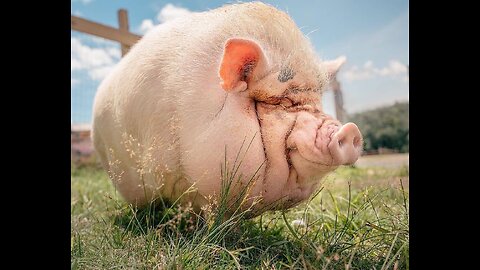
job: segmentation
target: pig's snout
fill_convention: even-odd
[[[362,136],[357,126],[352,123],[348,123],[342,126],[338,121],[326,116],[322,117],[314,116],[304,112],[300,112],[298,116],[292,132],[287,140],[287,147],[293,151],[297,151],[304,160],[315,163],[319,165],[328,166],[350,165],[356,162],[362,152],[363,140]]]
[[[335,164],[344,165],[349,165],[355,163],[360,156],[362,152],[363,144],[363,139],[361,134],[357,126],[353,123],[348,123],[343,125],[340,130],[332,135],[331,140],[328,146]]]

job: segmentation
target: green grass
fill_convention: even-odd
[[[223,211],[212,209],[203,217],[197,217],[186,204],[137,210],[125,203],[115,191],[104,170],[91,167],[72,168],[71,179],[71,269],[78,269],[372,269],[408,269],[409,260],[408,195],[408,167],[395,169],[342,167],[323,180],[323,188],[313,199],[285,212],[270,212],[250,220],[245,220],[240,212],[226,220],[216,213]],[[305,226],[293,225],[292,220],[304,220]]]

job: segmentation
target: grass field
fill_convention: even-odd
[[[91,167],[76,168],[72,166],[71,181],[71,269],[409,269],[408,167],[342,167],[323,180],[323,188],[313,199],[285,212],[277,211],[249,220],[244,220],[241,213],[225,220],[218,216],[214,209],[203,218],[196,218],[187,205],[175,205],[161,209],[136,210],[124,202],[115,191],[104,171]]]
[[[392,154],[374,155],[362,156],[355,164],[356,166],[361,168],[370,167],[376,167],[393,168],[407,166],[409,165],[409,153],[396,153]]]

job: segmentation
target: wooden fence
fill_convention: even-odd
[[[129,27],[128,14],[127,10],[123,9],[119,9],[117,13],[118,19],[118,28],[116,28],[81,18],[77,16],[71,15],[71,28],[72,30],[92,35],[114,41],[120,43],[122,58],[129,50],[142,36],[129,32]],[[86,124],[76,124],[71,126],[72,132],[89,132],[90,125]]]
[[[91,21],[72,15],[71,16],[71,29],[77,31],[119,42],[121,46],[122,57],[127,53],[131,46],[133,46],[142,36],[129,32],[129,27],[127,10],[123,9],[119,9],[117,15],[118,13],[118,19],[119,27],[117,28],[112,27]]]

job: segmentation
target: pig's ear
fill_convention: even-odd
[[[221,87],[228,92],[238,92],[246,90],[250,81],[266,68],[266,59],[262,49],[256,42],[250,40],[237,38],[232,38],[226,41],[219,71],[219,75],[222,80]]]
[[[326,67],[328,79],[330,80],[333,79],[336,74],[341,66],[346,62],[346,58],[345,56],[341,56],[337,58],[336,59],[328,61],[324,61],[323,64]]]

